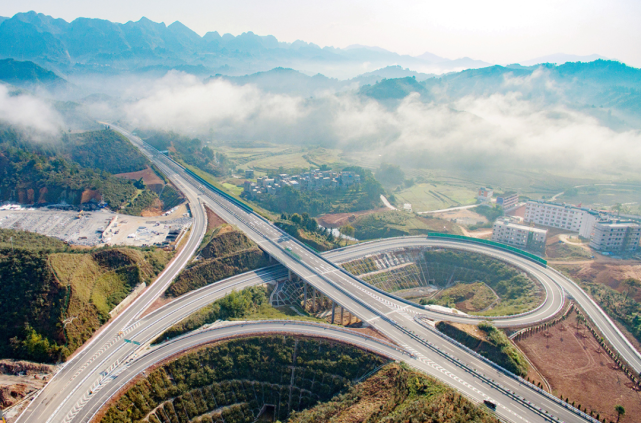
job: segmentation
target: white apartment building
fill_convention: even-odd
[[[625,221],[608,220],[597,222],[594,226],[594,232],[589,245],[596,250],[605,251],[637,251],[641,237],[641,226],[637,223]]]
[[[547,230],[540,229],[519,224],[513,223],[508,219],[497,219],[494,224],[491,240],[521,248],[525,248],[535,250],[544,250],[547,233]]]
[[[478,191],[477,199],[482,202],[490,202],[493,195],[493,189],[490,187],[480,187]]]
[[[496,204],[500,206],[505,210],[510,209],[517,205],[519,197],[518,193],[511,192],[513,193],[507,193],[497,196],[496,200]]]
[[[595,223],[599,218],[599,213],[593,210],[585,208],[581,208],[570,205],[532,200],[526,203],[526,208],[524,221],[528,223],[534,223],[538,225],[546,226],[563,229],[574,232],[578,232],[580,236],[587,239],[591,238]]]

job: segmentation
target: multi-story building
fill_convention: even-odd
[[[493,195],[493,189],[490,187],[480,187],[478,191],[477,199],[481,201],[482,202],[490,202]]]
[[[496,200],[496,204],[500,206],[505,210],[510,209],[517,205],[519,197],[517,193],[513,192],[510,192],[497,196]]]
[[[587,239],[591,238],[594,226],[600,216],[598,212],[590,209],[577,207],[571,205],[533,200],[526,202],[526,209],[524,219],[525,223],[534,223],[538,225],[553,227],[579,233],[580,236]]]
[[[493,226],[492,236],[491,240],[521,248],[526,248],[531,250],[544,251],[547,234],[547,230],[540,229],[519,224],[514,223],[506,218],[502,218],[496,220]]]
[[[637,251],[641,237],[641,227],[637,222],[614,220],[603,220],[595,223],[594,228],[594,232],[589,245],[596,250],[613,252],[618,251],[622,252]]]

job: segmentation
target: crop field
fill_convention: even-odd
[[[286,169],[306,169],[312,167],[319,167],[326,164],[339,169],[348,165],[349,160],[342,156],[342,151],[337,149],[315,148],[304,148],[296,146],[274,146],[265,147],[250,147],[244,148],[223,146],[215,148],[226,155],[233,161],[243,168],[252,168],[256,170],[258,174],[265,173],[271,170],[276,170],[282,167]]]
[[[462,185],[453,185],[437,183],[418,183],[412,186],[394,194],[398,204],[407,203],[411,204],[413,211],[417,212],[435,210],[456,206],[468,205],[476,203],[476,190],[470,186]]]

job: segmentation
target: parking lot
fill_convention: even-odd
[[[25,230],[60,239],[71,244],[92,247],[104,245],[117,245],[140,246],[164,245],[175,240],[179,233],[191,225],[192,220],[185,206],[181,206],[168,216],[148,217],[133,216],[118,214],[105,210],[88,212],[66,211],[45,208],[10,210],[0,210],[0,228]]]

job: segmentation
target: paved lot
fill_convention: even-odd
[[[0,210],[0,228],[25,230],[57,238],[72,244],[93,247],[107,244],[112,245],[144,246],[163,243],[171,232],[178,232],[187,225],[191,224],[191,218],[183,205],[168,216],[148,217],[140,217],[117,214],[106,210],[79,213],[74,211],[64,211],[46,208],[13,210]]]

